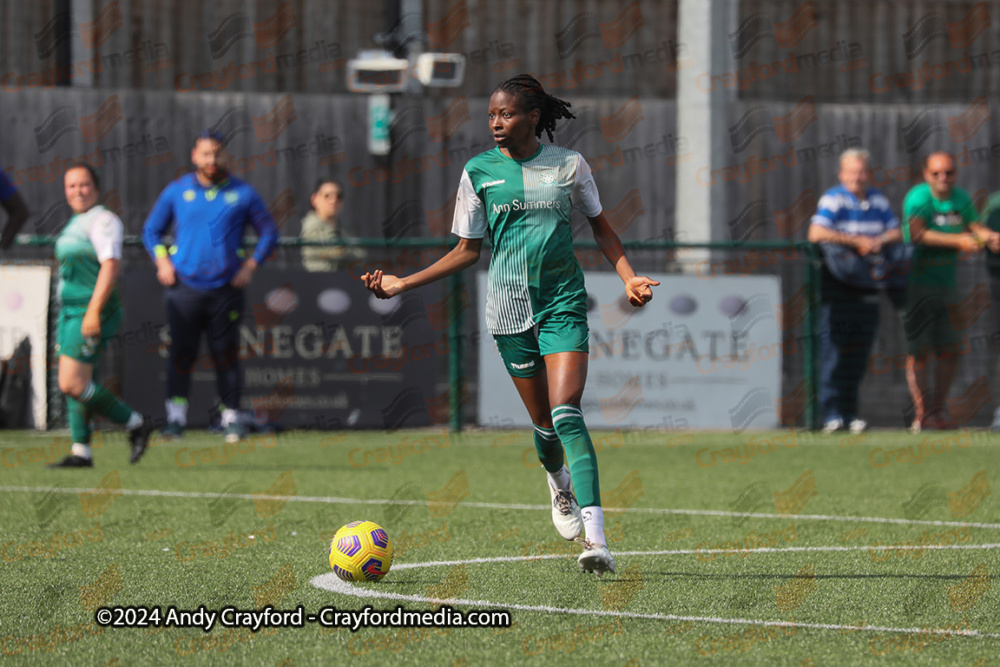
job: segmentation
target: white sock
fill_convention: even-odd
[[[597,545],[606,545],[603,527],[604,517],[602,506],[589,506],[581,509],[584,525],[586,539]]]
[[[186,420],[188,405],[186,400],[175,401],[167,398],[166,403],[167,421],[177,423],[182,426],[186,425]]]
[[[564,465],[560,470],[555,473],[546,472],[548,478],[548,482],[551,488],[555,490],[571,490],[571,478],[567,467]]]
[[[71,454],[83,458],[88,459],[92,459],[91,448],[89,444],[77,443],[72,443]]]
[[[137,428],[142,425],[144,420],[141,414],[135,411],[133,411],[126,425],[126,430],[133,430]]]
[[[221,423],[224,427],[236,423],[238,420],[238,415],[234,409],[227,408],[222,411]]]

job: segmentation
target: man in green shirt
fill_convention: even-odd
[[[1000,191],[992,193],[980,217],[979,224],[984,226],[990,235],[986,239],[986,246],[989,252],[986,257],[986,264],[989,276],[989,287],[992,304],[1000,304]],[[991,429],[995,432],[1000,431],[1000,406],[995,410]]]
[[[971,198],[965,190],[954,186],[957,171],[954,158],[946,152],[936,152],[925,158],[923,174],[925,182],[909,190],[903,205],[903,239],[915,244],[909,279],[907,302],[904,320],[908,349],[906,372],[908,385],[915,409],[915,417],[911,430],[918,433],[921,428],[947,429],[955,427],[945,414],[944,405],[957,370],[959,335],[949,321],[948,306],[957,303],[956,272],[959,252],[979,252],[994,233],[977,224],[978,214]],[[936,360],[933,391],[930,386],[928,366],[932,352]]]

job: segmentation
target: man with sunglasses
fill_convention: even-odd
[[[977,223],[978,215],[973,201],[966,191],[955,186],[956,168],[954,157],[946,152],[934,152],[925,159],[923,173],[925,183],[915,186],[908,192],[903,205],[903,237],[905,242],[915,244],[909,279],[904,325],[907,338],[906,376],[915,411],[911,432],[918,432],[922,429],[951,429],[955,427],[946,413],[945,403],[957,370],[961,337],[949,318],[948,307],[959,302],[956,284],[958,252],[972,253],[981,251],[987,242],[993,242],[994,233]],[[930,362],[933,355],[935,362],[933,389],[930,380]]]
[[[336,241],[351,238],[348,228],[339,217],[344,201],[343,188],[338,181],[323,177],[317,181],[310,199],[312,209],[302,220],[301,238],[310,241]],[[345,268],[348,260],[360,260],[366,256],[362,248],[338,246],[311,246],[302,249],[302,260],[304,268],[311,272],[331,272]]]
[[[989,251],[986,257],[986,264],[989,275],[989,290],[992,304],[1000,304],[1000,191],[991,194],[980,218],[980,222],[989,232],[991,236],[985,237],[986,247]],[[1000,405],[995,409],[991,430],[995,432],[1000,432]]]

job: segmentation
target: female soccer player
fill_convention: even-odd
[[[69,425],[73,441],[71,453],[59,462],[51,464],[50,468],[93,467],[87,411],[96,412],[127,428],[131,447],[130,463],[136,463],[144,453],[152,427],[150,421],[123,403],[109,390],[93,381],[94,367],[108,339],[114,336],[121,323],[121,303],[116,284],[119,272],[124,228],[119,218],[99,204],[99,183],[97,173],[87,164],[69,168],[64,177],[65,196],[74,214],[58,237],[55,246],[55,256],[59,262],[61,306],[58,325],[59,366],[58,377],[60,390],[66,395]]]
[[[551,140],[557,119],[574,117],[568,111],[569,104],[546,93],[533,77],[523,74],[501,83],[490,98],[488,117],[496,147],[469,160],[460,181],[452,231],[461,238],[456,247],[430,267],[402,279],[377,270],[361,278],[378,298],[389,298],[468,268],[479,261],[483,236],[489,233],[493,252],[488,277],[486,320],[505,365],[534,424],[534,441],[541,463],[547,472],[556,528],[564,539],[575,540],[585,531],[584,550],[578,561],[585,572],[615,572],[615,563],[604,536],[596,457],[580,406],[586,380],[589,348],[587,294],[581,269],[572,249],[571,206],[577,207],[588,219],[599,247],[622,279],[631,305],[638,307],[649,301],[658,282],[634,273],[617,235],[604,216],[590,168],[580,153],[538,142],[543,129]]]

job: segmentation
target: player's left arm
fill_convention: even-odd
[[[278,229],[267,207],[256,191],[253,191],[248,208],[248,213],[251,223],[258,235],[258,242],[253,256],[247,259],[231,281],[232,285],[239,288],[245,287],[250,281],[258,266],[262,264],[271,256],[278,241]]]
[[[117,283],[120,271],[120,259],[110,258],[101,262],[100,268],[94,290],[83,319],[81,329],[81,333],[86,337],[96,337],[100,335],[101,327],[100,315],[112,294]]]
[[[607,220],[602,208],[595,181],[588,163],[582,155],[577,154],[577,166],[570,198],[572,206],[583,213],[589,221],[598,246],[624,282],[629,302],[636,307],[641,307],[653,297],[651,287],[661,284],[645,276],[637,276],[626,256],[619,237]]]
[[[659,282],[645,276],[637,276],[625,254],[623,245],[603,212],[594,217],[588,217],[594,236],[599,248],[614,268],[624,283],[629,301],[634,307],[641,307],[652,298],[651,286],[659,286]]]
[[[89,234],[91,242],[94,246],[100,268],[92,295],[82,322],[81,333],[86,337],[95,337],[100,335],[101,327],[101,314],[112,294],[118,281],[124,232],[124,225],[116,216],[108,212],[105,218],[95,223]]]

